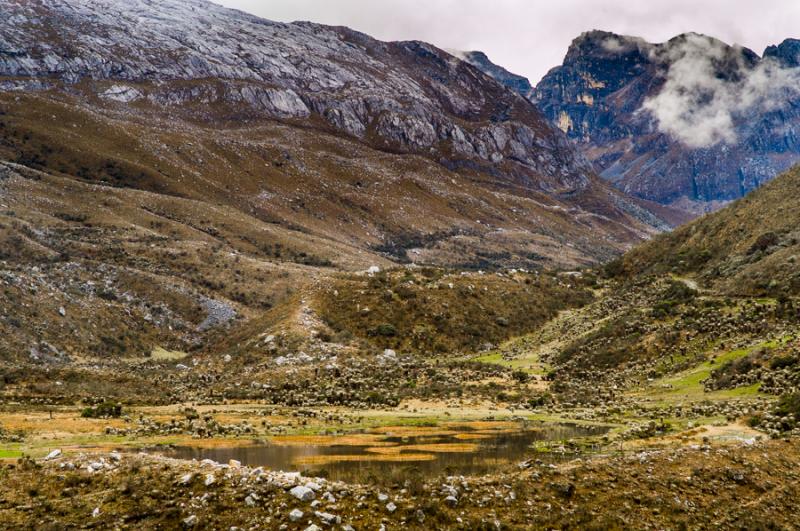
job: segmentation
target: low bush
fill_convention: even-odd
[[[81,414],[82,418],[119,418],[122,414],[122,405],[112,402],[106,401],[94,407],[88,407],[83,410]]]

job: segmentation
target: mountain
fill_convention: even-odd
[[[453,55],[474,66],[497,81],[526,98],[530,98],[533,92],[533,88],[530,82],[526,77],[515,74],[492,62],[484,52],[478,51],[450,51]]]
[[[562,66],[552,69],[537,86],[533,99],[547,116],[579,144],[605,178],[627,193],[700,213],[747,194],[800,159],[800,143],[795,132],[800,124],[797,59],[797,41],[787,40],[779,46],[768,48],[763,58],[747,49],[698,34],[683,34],[661,44],[652,44],[636,38],[595,31],[582,35],[572,43]]]
[[[800,294],[800,271],[796,265],[800,252],[800,207],[796,199],[800,193],[800,167],[796,167],[723,209],[703,217],[669,234],[662,235],[628,253],[610,267],[618,274],[669,273],[690,274],[708,286],[727,294],[739,296],[765,296],[782,297]]]
[[[567,134],[606,180],[627,193],[697,214],[713,210],[750,192],[800,160],[800,142],[796,133],[800,124],[800,41],[788,39],[779,45],[768,47],[761,58],[751,50],[699,34],[682,34],[664,43],[654,44],[639,38],[592,30],[572,41],[562,64],[549,71],[531,93],[525,88],[519,92],[535,103],[551,122]],[[486,74],[493,75],[494,68],[475,62]],[[520,83],[514,80],[506,85],[516,90]],[[495,77],[505,83],[506,75]]]
[[[279,24],[197,0],[149,2],[50,0],[41,3],[11,2],[0,30],[0,61],[6,125],[14,130],[4,138],[6,159],[42,170],[54,170],[92,182],[101,182],[228,205],[257,218],[398,259],[456,265],[564,263],[579,264],[605,259],[647,236],[681,220],[680,215],[614,191],[594,175],[590,164],[525,100],[470,65],[424,42],[384,43],[349,29],[306,23]]]
[[[202,1],[46,0],[6,2],[0,28],[0,296],[0,353],[4,359],[72,363],[148,355],[155,347],[193,351],[230,342],[233,349],[272,329],[309,328],[306,302],[337,273],[410,262],[466,268],[580,266],[603,261],[681,220],[679,213],[624,195],[593,174],[591,166],[530,102],[450,54],[422,42],[384,43],[348,29],[306,23],[278,24]]]

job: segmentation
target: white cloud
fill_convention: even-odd
[[[800,86],[800,69],[786,69],[771,60],[760,61],[754,68],[747,60],[739,47],[730,47],[719,41],[702,35],[690,34],[683,39],[652,50],[653,58],[664,63],[668,68],[665,84],[658,94],[644,102],[642,109],[652,114],[660,130],[694,148],[707,147],[721,142],[734,143],[737,139],[735,126],[750,114],[771,109],[780,101],[785,101],[786,92],[797,93]]]

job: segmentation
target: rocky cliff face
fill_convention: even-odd
[[[681,35],[665,43],[653,44],[636,38],[595,31],[584,34],[573,42],[562,65],[553,69],[539,82],[532,99],[550,119],[576,142],[591,159],[601,175],[628,193],[700,213],[741,197],[800,159],[800,146],[796,132],[800,122],[798,83],[798,41],[788,40],[778,46],[769,47],[762,58],[750,50],[696,34]]]
[[[762,58],[750,50],[698,34],[682,34],[665,43],[653,44],[639,38],[592,30],[573,40],[562,65],[552,69],[531,92],[508,75],[495,74],[497,67],[488,62],[474,61],[475,66],[533,101],[550,120],[574,141],[603,177],[625,192],[698,214],[713,209],[750,192],[800,159],[797,129],[800,124],[800,41],[788,39],[779,45],[767,47]]]

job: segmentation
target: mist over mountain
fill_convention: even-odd
[[[600,175],[628,193],[696,213],[714,209],[753,190],[799,160],[800,149],[797,138],[800,71],[797,67],[798,41],[789,39],[764,51],[762,58],[753,51],[698,34],[684,34],[656,45],[639,38],[592,30],[578,37],[569,48],[562,65],[551,70],[536,87],[531,98],[550,120],[567,134],[595,166]]]

